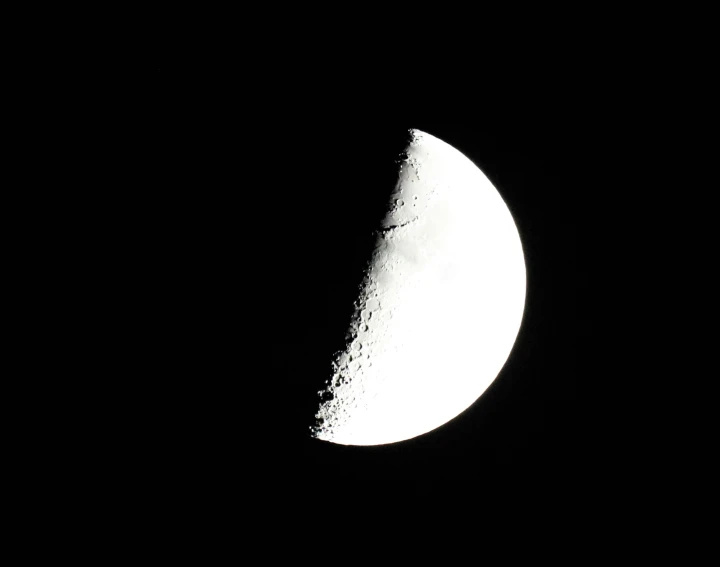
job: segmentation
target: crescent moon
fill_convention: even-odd
[[[444,141],[420,130],[410,130],[411,140],[400,161],[398,177],[386,214],[377,233],[376,247],[368,264],[350,325],[346,347],[332,360],[332,375],[324,388],[311,435],[318,439],[344,445],[375,445],[393,443],[420,436],[448,422],[473,404],[496,378],[509,356],[520,328],[526,297],[526,272],[521,240],[511,213],[497,190],[472,161]]]

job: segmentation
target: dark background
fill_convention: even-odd
[[[571,133],[575,114],[537,104],[522,105],[522,94],[467,103],[432,97],[407,102],[377,81],[323,79],[322,73],[302,81],[261,83],[203,67],[178,65],[162,66],[147,79],[144,95],[138,98],[137,143],[126,151],[142,166],[128,191],[132,277],[129,308],[141,315],[133,330],[135,351],[141,353],[127,388],[143,394],[131,399],[130,468],[155,478],[157,490],[171,492],[182,485],[232,491],[237,478],[253,479],[243,487],[271,488],[292,494],[351,480],[374,483],[397,478],[412,486],[523,475],[570,478],[577,473],[583,440],[576,386],[580,369],[575,357],[580,336],[576,298],[581,283],[575,227],[581,215],[576,179],[570,174],[578,143]],[[503,371],[480,399],[450,422],[419,438],[381,447],[345,447],[310,439],[308,432],[333,352],[341,347],[357,289],[396,171],[394,161],[405,146],[408,128],[418,128],[444,140],[473,160],[496,186],[514,216],[524,248],[528,280],[526,309],[517,342]]]

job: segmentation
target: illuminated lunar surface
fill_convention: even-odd
[[[332,376],[320,393],[321,401],[312,433],[316,438],[344,445],[380,445],[410,439],[439,427],[469,407],[489,386],[505,364],[519,331],[525,302],[526,276],[522,246],[517,229],[507,206],[485,175],[466,157],[450,145],[426,133],[414,129],[400,165],[397,183],[390,200],[389,210],[378,231],[375,250],[369,262],[350,324],[346,348],[332,360]]]

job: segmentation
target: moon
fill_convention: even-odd
[[[494,186],[474,163],[455,148],[426,132],[410,129],[410,141],[399,161],[398,177],[387,211],[378,228],[374,252],[366,267],[349,326],[345,348],[334,355],[330,371],[331,377],[319,393],[321,400],[310,435],[318,439],[344,445],[378,445],[398,442],[422,435],[450,421],[476,401],[499,374],[513,348],[523,316],[526,291],[526,272],[521,240],[510,211]]]

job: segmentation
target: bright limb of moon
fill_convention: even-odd
[[[320,395],[323,400],[316,416],[318,424],[311,432],[319,439],[347,445],[379,445],[410,439],[439,427],[469,407],[489,386],[505,364],[518,334],[525,304],[526,272],[521,242],[514,220],[498,192],[474,163],[450,145],[429,134],[413,129],[386,216],[383,220],[350,325],[346,348],[333,360],[333,375]]]

